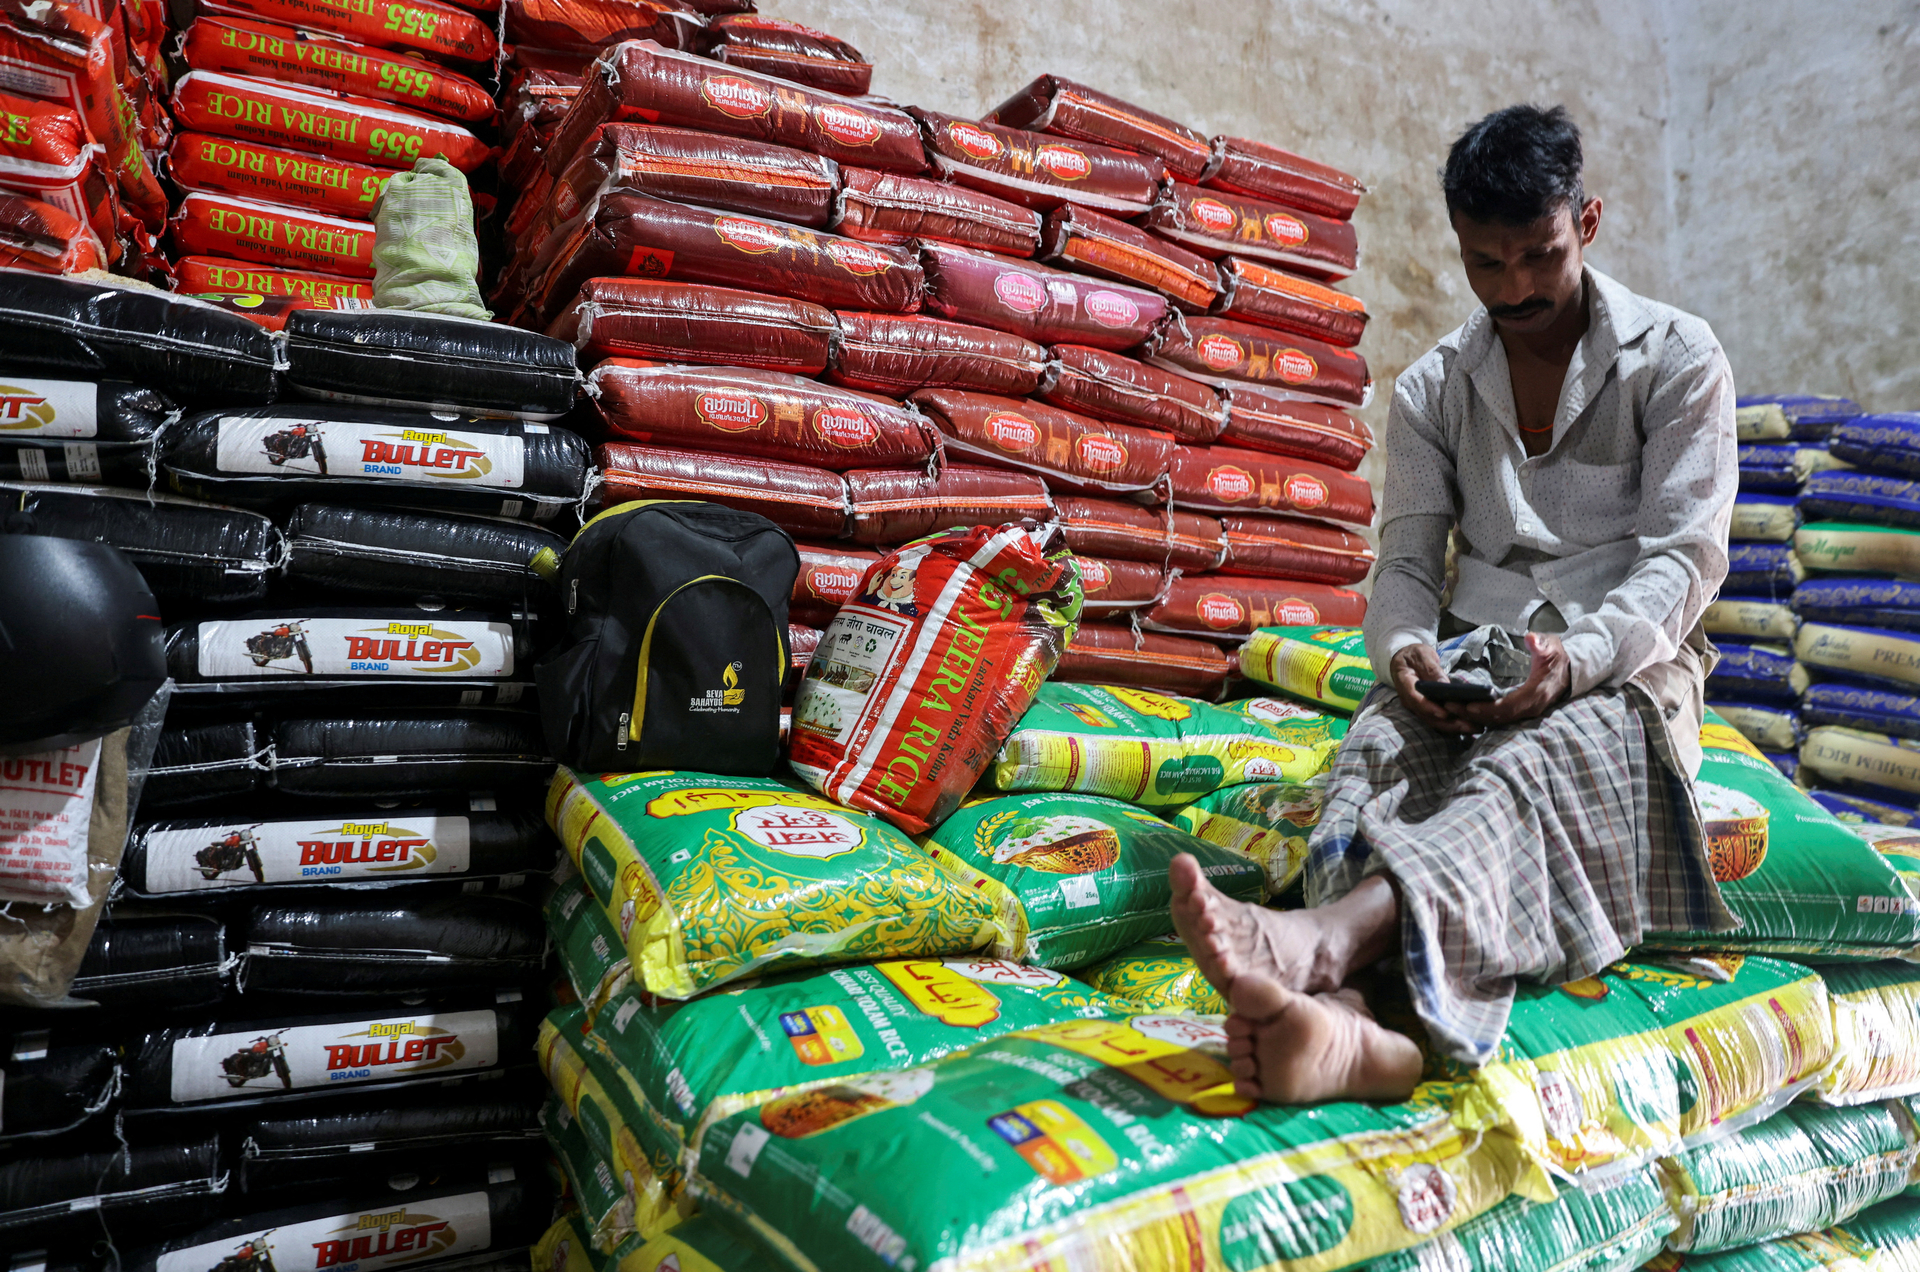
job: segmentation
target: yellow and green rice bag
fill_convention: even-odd
[[[1171,820],[1200,839],[1251,857],[1261,864],[1266,873],[1268,892],[1276,894],[1292,884],[1304,869],[1309,839],[1319,820],[1325,796],[1324,779],[1308,783],[1248,783],[1207,794],[1176,813]]]
[[[1874,1249],[1878,1255],[1877,1272],[1920,1272],[1920,1198],[1905,1196],[1878,1204],[1840,1226],[1841,1233]]]
[[[631,962],[616,926],[596,901],[582,874],[563,858],[563,869],[543,907],[550,938],[576,1000],[582,1005],[587,1028],[610,996],[631,980]]]
[[[1636,1169],[1587,1188],[1566,1188],[1552,1201],[1540,1202],[1516,1196],[1425,1245],[1364,1264],[1364,1272],[1615,1272],[1638,1267],[1659,1253],[1676,1222],[1656,1177],[1648,1169]]]
[[[1097,990],[1131,1004],[1136,1010],[1188,1014],[1227,1014],[1230,1006],[1205,978],[1184,944],[1176,935],[1152,937],[1080,971],[1080,978]]]
[[[703,1213],[653,1237],[645,1246],[625,1254],[615,1264],[616,1272],[766,1272],[777,1265],[766,1249],[739,1226],[728,1222],[725,1216]],[[546,1270],[536,1263],[539,1272]]]
[[[1873,847],[1889,863],[1905,882],[1911,894],[1920,899],[1920,829],[1911,826],[1849,820],[1844,817],[1837,817],[1850,831]]]
[[[966,894],[990,904],[996,916],[991,949],[997,957],[1062,969],[1079,967],[1166,930],[1172,897],[1168,869],[1175,855],[1192,854],[1212,884],[1230,897],[1257,902],[1265,896],[1265,872],[1260,864],[1236,852],[1206,842],[1161,819],[1120,801],[1079,794],[1036,794],[969,801],[922,840],[928,855]]]
[[[1836,1053],[1831,1068],[1822,1075],[1812,1097],[1829,1104],[1850,1104],[1920,1094],[1920,966],[1903,961],[1833,966],[1822,969],[1830,997]]]
[[[1356,628],[1312,627],[1270,627],[1257,629],[1239,650],[1240,673],[1249,679],[1343,712],[1353,712],[1377,680],[1366,651],[1363,632]]]
[[[562,767],[549,788],[546,816],[624,944],[635,979],[650,993],[678,999],[743,977],[804,966],[899,956],[962,953],[982,948],[991,940],[995,916],[991,902],[960,886],[899,831],[879,819],[778,781],[687,772],[651,772],[590,777]]]
[[[1793,1235],[1754,1245],[1703,1255],[1666,1252],[1645,1264],[1645,1272],[1765,1272],[1886,1272],[1873,1247],[1838,1228],[1823,1232]]]
[[[634,1236],[638,1188],[630,1192],[608,1161],[597,1152],[559,1093],[552,1093],[541,1110],[541,1121],[548,1147],[564,1173],[570,1197],[578,1208],[578,1227],[595,1252],[610,1254]]]
[[[532,1267],[543,1272],[605,1272],[616,1264],[616,1257],[603,1255],[594,1249],[582,1216],[578,1210],[570,1210],[558,1218],[532,1248]],[[630,1242],[619,1247],[620,1254],[638,1251],[638,1242]],[[640,1272],[640,1268],[632,1267],[625,1272]],[[649,1267],[645,1272],[655,1272]]]

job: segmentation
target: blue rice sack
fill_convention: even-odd
[[[1810,729],[1800,752],[1802,766],[1820,780],[1856,788],[1872,799],[1876,792],[1883,792],[1887,802],[1910,802],[1920,795],[1920,740],[1898,738],[1888,735],[1826,726]]]
[[[1920,481],[1860,471],[1830,471],[1811,474],[1799,497],[1799,507],[1809,521],[1836,520],[1920,528]]]
[[[1796,588],[1791,605],[1804,621],[1884,628],[1899,631],[1920,631],[1920,582],[1864,578],[1826,578],[1809,580]]]
[[[1784,646],[1729,644],[1720,644],[1721,661],[1706,681],[1707,698],[1740,701],[1794,703],[1811,682],[1807,672]]]
[[[1800,716],[1790,707],[1776,704],[1723,701],[1709,697],[1708,705],[1736,730],[1763,751],[1781,752],[1795,750],[1805,737]]]
[[[1790,597],[1794,587],[1805,578],[1805,571],[1793,547],[1784,543],[1739,543],[1729,545],[1729,572],[1720,589],[1723,595],[1732,598],[1758,599],[1784,601]]]
[[[1783,409],[1775,403],[1763,403],[1736,407],[1735,419],[1737,440],[1744,442],[1763,442],[1782,441],[1791,437],[1791,424]]]
[[[1773,405],[1779,408],[1789,424],[1791,436],[1797,440],[1826,440],[1837,426],[1861,414],[1861,407],[1851,399],[1835,396],[1794,394],[1790,395],[1743,395],[1737,399],[1736,411],[1749,407]]]
[[[1848,467],[1847,463],[1820,444],[1782,443],[1754,443],[1738,445],[1739,488],[1742,493],[1793,493],[1815,472]]]
[[[1873,824],[1897,827],[1908,827],[1920,820],[1920,811],[1860,795],[1840,791],[1814,790],[1808,793],[1814,801],[1841,821],[1850,825],[1861,824]]]
[[[1728,597],[1715,601],[1706,608],[1701,619],[1703,630],[1710,635],[1740,637],[1750,641],[1792,641],[1798,630],[1801,621],[1788,602]]]
[[[1794,535],[1794,551],[1805,570],[1920,578],[1920,530],[1852,523],[1821,522],[1803,525]]]
[[[1762,751],[1763,756],[1770,762],[1790,781],[1797,781],[1799,766],[1797,754],[1793,752]]]
[[[1899,685],[1920,685],[1920,634],[1882,629],[1807,622],[1794,642],[1795,655],[1803,666]]]
[[[1832,433],[1831,450],[1836,457],[1863,469],[1892,476],[1920,478],[1920,411],[1861,415],[1837,427]]]
[[[1810,687],[1800,702],[1800,716],[1805,727],[1834,726],[1904,737],[1920,738],[1920,696],[1892,690],[1840,682],[1823,682]]]
[[[1789,542],[1799,522],[1798,503],[1794,496],[1751,494],[1742,493],[1735,500],[1729,537],[1734,541]]]

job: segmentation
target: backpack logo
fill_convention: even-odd
[[[689,709],[695,712],[737,714],[745,699],[746,691],[740,684],[740,673],[744,666],[740,661],[723,664],[720,676],[720,687],[707,689],[700,695],[689,699]]]

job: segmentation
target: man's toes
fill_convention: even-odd
[[[1228,995],[1234,1017],[1245,1018],[1253,1027],[1263,1024],[1291,1006],[1302,997],[1274,980],[1265,977],[1241,976],[1234,980]],[[1250,1031],[1258,1035],[1258,1028]]]

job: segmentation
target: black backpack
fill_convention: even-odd
[[[542,717],[551,753],[564,764],[592,773],[677,769],[737,775],[767,775],[778,762],[782,684],[788,669],[787,603],[799,569],[799,556],[788,534],[760,515],[699,501],[635,501],[613,507],[586,522],[564,554],[559,579],[567,620],[567,642],[541,660],[535,671]]]

